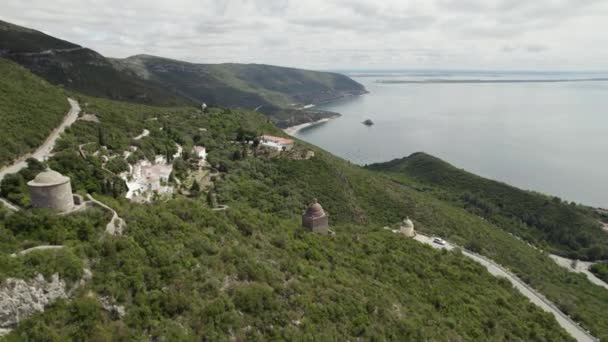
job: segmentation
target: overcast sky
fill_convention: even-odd
[[[2,0],[1,19],[36,29],[93,49],[107,56],[122,57],[144,53],[196,62],[213,63],[226,62],[261,63],[318,69],[381,68],[521,69],[608,70],[608,0],[168,0]]]

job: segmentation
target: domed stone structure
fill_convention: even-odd
[[[404,219],[400,226],[399,233],[404,235],[408,237],[414,237],[416,234],[413,223],[409,218]]]
[[[329,234],[328,216],[316,199],[314,199],[313,202],[304,213],[302,216],[302,225],[306,228],[313,232],[323,234]]]
[[[74,206],[72,191],[70,180],[70,178],[62,175],[55,171],[49,169],[40,173],[32,180],[28,184],[32,202],[32,206],[36,208],[47,208],[59,212],[69,212]]]

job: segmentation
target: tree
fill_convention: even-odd
[[[217,201],[217,197],[215,193],[211,191],[210,190],[207,194],[207,202],[210,208],[216,208],[218,205]]]
[[[106,146],[106,141],[105,134],[104,134],[102,129],[100,125],[98,128],[98,142],[100,146]]]
[[[199,184],[195,179],[190,189],[190,192],[192,196],[198,196],[199,193],[201,189]]]
[[[232,160],[235,161],[240,160],[242,159],[242,155],[241,151],[238,150],[236,151],[232,154]]]
[[[7,174],[4,178],[0,184],[0,193],[3,197],[7,197],[10,193],[16,193],[20,192],[24,185],[24,181],[23,177],[19,174],[15,173],[16,174]]]

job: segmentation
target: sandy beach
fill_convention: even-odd
[[[339,117],[340,116],[333,116],[335,117],[325,118],[315,121],[294,126],[288,127],[282,130],[286,133],[293,136],[295,134],[299,131],[305,128],[322,124],[331,120],[332,119]]]

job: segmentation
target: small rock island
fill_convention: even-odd
[[[362,122],[362,123],[367,126],[373,126],[374,124],[374,122],[370,119],[368,119]]]

